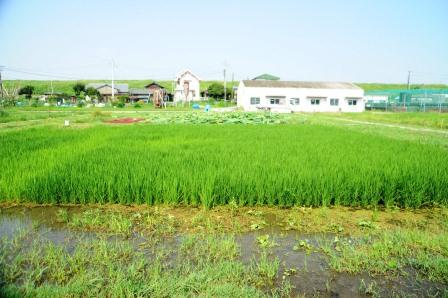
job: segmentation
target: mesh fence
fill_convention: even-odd
[[[366,109],[369,110],[402,111],[407,111],[411,112],[420,111],[424,112],[429,111],[448,112],[448,90],[442,89],[444,90],[391,90],[370,92],[366,92]]]

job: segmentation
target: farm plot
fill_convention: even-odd
[[[83,129],[37,128],[16,132],[1,132],[0,200],[6,202],[67,203],[174,204],[211,207],[231,203],[240,205],[319,206],[325,205],[372,206],[378,205],[412,207],[448,204],[448,151],[441,146],[388,138],[329,126],[313,125],[178,125],[174,124],[154,125],[139,124],[130,126],[96,126]]]

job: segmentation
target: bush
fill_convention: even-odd
[[[127,95],[122,95],[118,96],[118,101],[122,102],[126,102],[129,101],[129,96]]]
[[[116,106],[116,107],[120,108],[124,108],[125,107],[125,103],[121,101],[117,103]]]
[[[134,108],[141,108],[142,107],[139,103],[135,103],[134,106]]]
[[[35,88],[33,87],[35,86],[28,85],[21,88],[20,89],[18,93],[20,95],[25,95],[27,99],[29,99],[31,98]]]
[[[78,101],[77,103],[77,107],[81,108],[82,107],[85,105],[84,101]]]
[[[73,86],[73,90],[76,96],[78,96],[82,93],[80,92],[84,92],[86,91],[85,88],[85,84],[79,82],[77,83]]]

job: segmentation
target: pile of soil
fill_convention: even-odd
[[[118,118],[120,119],[115,119],[106,121],[107,123],[124,124],[126,124],[135,123],[140,122],[145,120],[142,118]]]

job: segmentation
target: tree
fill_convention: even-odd
[[[222,99],[224,96],[224,87],[222,84],[216,83],[212,83],[207,89],[209,97],[217,99]]]
[[[27,99],[29,99],[31,98],[35,88],[33,87],[35,86],[28,85],[21,88],[20,89],[18,93],[20,95],[25,95]]]
[[[85,89],[85,91],[84,91],[86,95],[91,96],[100,96],[100,94],[98,90],[92,87],[88,87],[90,88]]]
[[[80,82],[76,83],[73,87],[73,91],[74,90],[76,96],[78,96],[82,93],[80,92],[85,92],[85,85],[82,83],[78,83]]]

